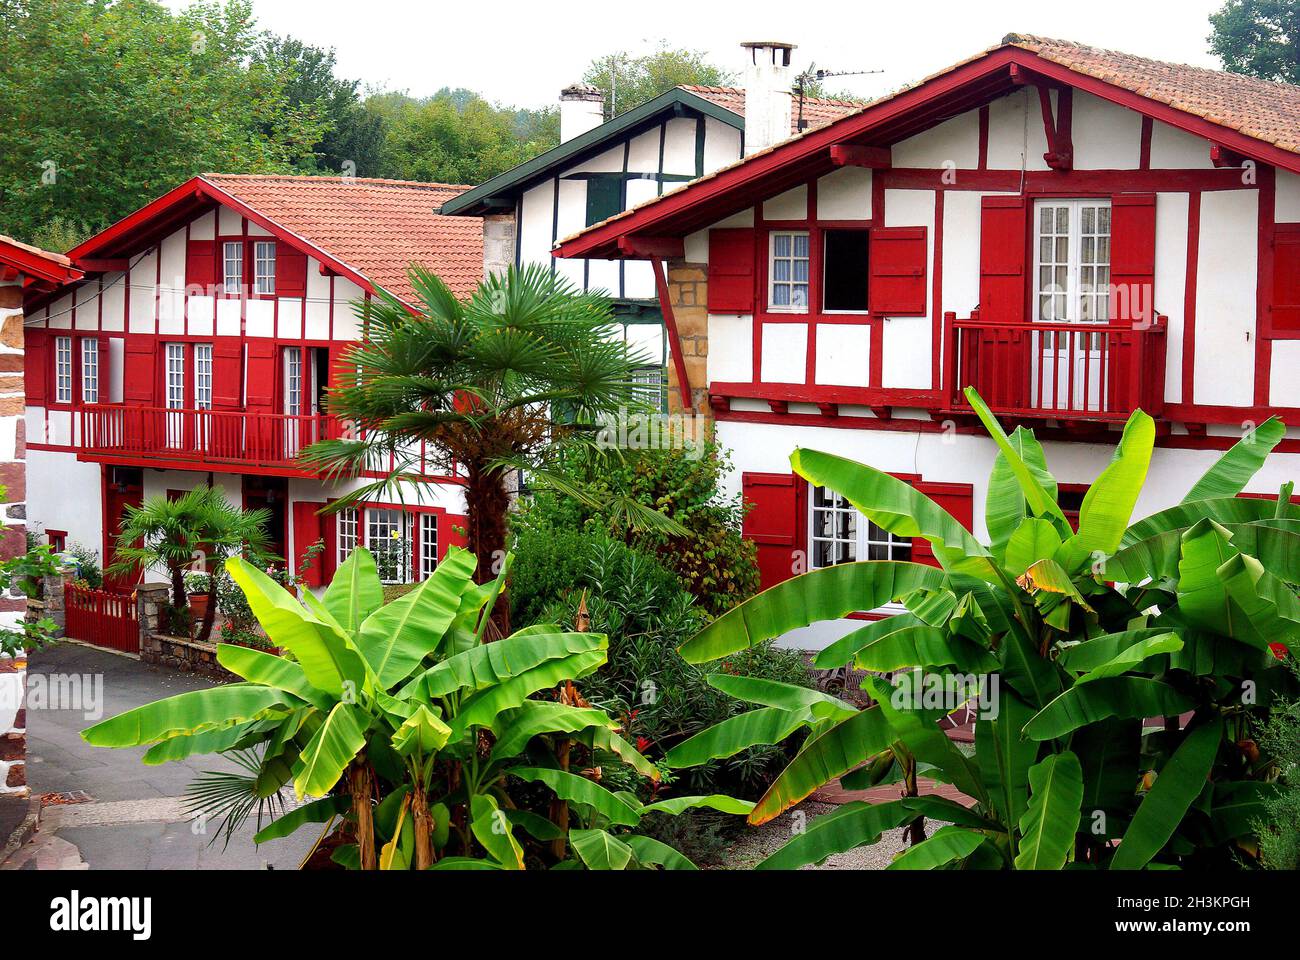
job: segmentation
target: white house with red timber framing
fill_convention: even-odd
[[[405,272],[413,261],[431,268],[460,296],[469,295],[483,276],[482,222],[479,218],[439,216],[436,210],[468,187],[335,177],[203,175],[192,179],[69,252],[84,276],[51,292],[33,291],[25,303],[28,526],[61,548],[76,543],[98,550],[107,566],[123,507],[157,495],[176,495],[206,482],[223,489],[232,503],[271,510],[274,549],[297,571],[309,546],[323,540],[325,552],[307,569],[308,583],[317,586],[358,543],[389,551],[386,580],[423,579],[452,543],[463,542],[464,502],[459,480],[426,464],[424,483],[408,485],[402,497],[321,516],[326,504],[363,481],[325,481],[297,460],[299,452],[317,439],[340,436],[340,426],[325,409],[324,392],[347,349],[362,338],[360,306],[383,289],[409,304],[416,299]]]
[[[556,244],[557,257],[648,259],[661,273],[660,303],[671,333],[673,402],[712,415],[737,468],[731,482],[756,506],[746,520],[768,586],[804,568],[870,558],[928,558],[927,544],[898,538],[865,521],[849,503],[792,475],[787,457],[797,446],[830,451],[909,479],[983,536],[987,478],[996,454],[961,395],[972,384],[1005,422],[1031,424],[1044,444],[1067,510],[1109,461],[1122,423],[1138,406],[1158,419],[1158,445],[1138,516],[1172,505],[1221,452],[1272,413],[1295,425],[1248,491],[1267,495],[1300,469],[1300,88],[1034,37],[1011,34],[1000,45],[896,93],[604,221]],[[836,633],[808,630],[793,640],[817,648]]]

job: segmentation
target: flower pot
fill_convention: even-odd
[[[202,622],[207,612],[209,604],[209,597],[207,593],[193,593],[188,595],[188,600],[193,619],[196,625]]]

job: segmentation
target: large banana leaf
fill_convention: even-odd
[[[1061,737],[1081,727],[1110,718],[1138,718],[1179,715],[1195,706],[1193,701],[1166,684],[1150,678],[1135,676],[1117,676],[1070,687],[1045,706],[1024,727],[1024,735],[1039,741]]]
[[[172,736],[155,744],[147,750],[142,758],[143,764],[151,766],[195,756],[223,752],[234,748],[248,735],[261,727],[262,723],[246,723],[207,731],[191,735]]]
[[[1300,520],[1300,505],[1293,502],[1283,505],[1257,498],[1228,497],[1228,498],[1189,501],[1153,514],[1134,523],[1125,534],[1121,542],[1121,549],[1171,530],[1185,530],[1203,519],[1209,519],[1222,526],[1228,526],[1272,520]]]
[[[82,730],[81,737],[92,746],[120,747],[150,744],[166,738],[203,732],[259,719],[269,711],[302,706],[304,702],[274,687],[238,683],[188,692],[138,707]]]
[[[959,521],[914,486],[870,466],[818,451],[798,449],[790,457],[793,469],[813,484],[836,490],[878,526],[902,538],[921,537],[931,542],[935,556],[945,569],[997,582],[987,550]]]
[[[1028,772],[1037,760],[1040,744],[1023,737],[1021,730],[1035,712],[1009,690],[1003,690],[998,699],[997,717],[978,719],[975,726],[975,758],[993,810],[1008,827],[1019,823],[1027,804]]]
[[[982,833],[956,826],[945,826],[936,831],[932,836],[909,848],[894,860],[887,868],[891,870],[929,870],[946,866],[954,861],[963,859],[974,853],[987,839]]]
[[[919,589],[937,589],[945,583],[944,571],[925,565],[896,561],[871,561],[843,564],[811,572],[776,585],[727,612],[678,649],[689,663],[701,663],[720,658],[782,635],[793,629],[821,621],[841,618],[856,611],[874,609]]]
[[[513,835],[510,821],[500,808],[495,798],[489,795],[475,794],[471,800],[471,832],[491,857],[508,870],[524,870],[524,856],[523,849]]]
[[[820,864],[833,855],[878,842],[885,831],[897,828],[915,819],[916,814],[903,806],[900,800],[873,804],[857,801],[844,804],[831,812],[810,821],[801,833],[797,833],[777,851],[755,866],[761,870],[791,870],[810,864]]]
[[[507,638],[462,652],[440,662],[412,679],[397,692],[403,698],[438,698],[461,689],[473,693],[492,687],[549,661],[564,659],[573,655],[607,650],[608,638],[605,634],[562,632],[558,627],[540,625],[522,630]]]
[[[600,709],[575,707],[559,703],[529,700],[525,702],[512,714],[493,748],[490,760],[494,762],[518,755],[533,737],[543,733],[574,733],[592,726],[599,726],[618,730],[618,721]]]
[[[630,743],[613,731],[603,726],[591,726],[577,733],[575,738],[594,751],[606,751],[612,753],[643,776],[657,782],[662,777],[659,769]]]
[[[1061,652],[1058,661],[1065,669],[1078,673],[1087,672],[1114,661],[1130,648],[1152,639],[1158,639],[1170,635],[1169,631],[1156,628],[1142,628],[1104,635],[1068,646]]]
[[[474,556],[466,551],[454,548],[449,550],[432,575],[407,594],[377,609],[363,621],[356,635],[357,646],[378,678],[380,688],[387,690],[411,674],[425,658],[437,649],[458,610],[463,589],[470,582],[476,563]]]
[[[658,812],[676,816],[690,809],[707,808],[730,814],[749,814],[754,807],[754,803],[719,794],[703,796],[688,796],[674,797],[641,806],[641,815],[654,812]]]
[[[794,713],[778,708],[760,708],[731,717],[703,730],[670,749],[664,757],[664,765],[673,768],[695,767],[711,760],[730,757],[751,746],[777,744],[813,720],[807,712]]]
[[[1089,488],[1080,508],[1078,534],[1070,540],[1070,547],[1082,558],[1094,553],[1113,554],[1121,542],[1147,475],[1155,439],[1155,424],[1151,417],[1139,409],[1131,414],[1109,465]]]
[[[749,823],[756,825],[765,823],[804,799],[818,788],[845,773],[889,747],[894,738],[894,733],[879,706],[862,711],[828,729],[805,746],[770,786],[749,815]]]
[[[890,634],[915,627],[930,626],[910,611],[868,622],[865,626],[851,631],[818,652],[812,664],[819,669],[834,669],[852,662],[857,652],[870,644],[883,640]]]
[[[1011,535],[1005,546],[1005,566],[1008,572],[1017,577],[1021,576],[1033,565],[1039,561],[1055,557],[1062,546],[1062,539],[1055,526],[1050,521],[1034,518],[1028,518],[1023,521]]]
[[[429,756],[444,746],[450,738],[451,730],[436,713],[423,704],[419,704],[392,735],[391,742],[393,749],[401,756],[406,757],[418,752],[424,756]]]
[[[1061,676],[1056,666],[1033,649],[1018,629],[1012,629],[1003,636],[1001,653],[1002,663],[1002,681],[1008,684],[1032,706],[1042,707],[1061,692],[1062,685]]]
[[[331,710],[334,700],[327,693],[311,685],[301,665],[293,660],[248,647],[219,643],[216,648],[217,662],[232,673],[250,682],[287,691],[325,712]]]
[[[1028,516],[1026,500],[1010,460],[1001,450],[996,459],[990,478],[986,501],[985,521],[994,555],[1001,556],[1013,534]],[[1056,482],[1048,470],[1043,449],[1030,430],[1020,425],[1007,439],[1007,443],[1024,467],[1053,502],[1057,501],[1058,491]]]
[[[1075,681],[1079,684],[1093,682],[1100,679],[1121,676],[1138,667],[1151,657],[1175,652],[1182,649],[1183,641],[1177,634],[1168,632],[1142,639],[1126,647],[1114,657],[1090,669]]]
[[[549,661],[485,689],[466,699],[450,722],[453,740],[460,740],[472,726],[492,727],[501,713],[519,707],[535,692],[554,687],[565,680],[576,680],[593,672],[606,662],[607,650],[603,647],[589,652],[576,654],[563,659]]]
[[[1271,574],[1289,583],[1300,583],[1300,520],[1262,520],[1252,523],[1222,525],[1230,536],[1232,546],[1240,552],[1258,559]],[[1182,558],[1182,536],[1186,528],[1167,531],[1126,547],[1107,561],[1105,569],[1107,578],[1126,583],[1139,583],[1148,578],[1155,580],[1178,577],[1179,564]]]
[[[1155,783],[1140,804],[1111,862],[1111,869],[1141,869],[1159,852],[1174,834],[1191,804],[1203,790],[1220,745],[1223,729],[1221,720],[1216,719],[1192,730],[1160,771]]]
[[[624,870],[634,859],[634,850],[627,844],[602,829],[572,829],[569,833],[570,844],[586,866],[592,870]]]
[[[1137,789],[1137,774],[1140,762],[1142,719],[1109,719],[1077,731],[1071,741],[1072,750],[1081,758],[1084,780],[1084,798],[1081,806],[1088,831],[1098,839],[1115,837],[1114,823],[1122,816],[1127,816],[1127,811]],[[1099,811],[1107,816],[1103,822],[1096,817]],[[1105,827],[1099,833],[1094,829],[1099,826]]]
[[[353,696],[362,689],[366,678],[365,667],[360,657],[336,629],[312,616],[281,586],[260,570],[240,558],[233,558],[226,563],[226,569],[243,591],[253,613],[271,642],[290,651],[299,663],[311,684],[337,698],[343,696],[344,684],[349,683]]]
[[[615,824],[635,827],[641,815],[623,800],[605,788],[584,777],[556,769],[529,767],[511,767],[508,774],[524,780],[543,783],[562,799],[589,806]]]
[[[1050,754],[1029,770],[1030,796],[1028,805],[1019,822],[1021,837],[1015,861],[1017,869],[1061,869],[1071,853],[1079,826],[1084,789],[1081,766],[1077,757],[1069,751]]]
[[[368,549],[358,547],[352,551],[346,559],[337,569],[334,577],[324,592],[322,603],[348,635],[355,635],[364,621],[383,604],[383,590],[373,556]]]
[[[364,712],[354,705],[340,702],[334,707],[303,750],[294,780],[295,791],[299,799],[305,796],[323,797],[339,780],[348,766],[365,745],[365,731],[369,721]]]
[[[342,795],[332,795],[296,807],[257,832],[254,837],[255,845],[289,836],[302,826],[309,823],[326,823],[334,817],[346,813],[349,807],[349,799]]]
[[[935,668],[953,666],[966,673],[986,673],[997,669],[998,661],[993,654],[964,637],[948,635],[942,628],[920,625],[884,634],[857,651],[854,663],[859,669],[885,673],[912,667]]]
[[[1184,502],[1237,496],[1264,464],[1268,456],[1286,434],[1285,424],[1276,417],[1271,417],[1262,424],[1256,427],[1222,455],[1216,463],[1201,477],[1184,498]]]
[[[765,679],[718,673],[709,675],[706,681],[713,687],[739,700],[763,706],[773,707],[795,713],[809,712],[817,720],[847,717],[857,712],[857,707],[832,696],[810,688]]]
[[[653,838],[639,835],[630,835],[621,838],[632,850],[638,863],[645,865],[659,865],[669,870],[697,870],[696,865],[674,848]]]

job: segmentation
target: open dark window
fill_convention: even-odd
[[[824,288],[823,307],[824,311],[863,312],[868,311],[869,259],[869,236],[867,230],[825,230]]]

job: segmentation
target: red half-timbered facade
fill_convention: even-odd
[[[973,385],[1005,422],[1033,425],[1070,497],[1104,468],[1124,420],[1138,407],[1157,417],[1159,445],[1139,514],[1178,502],[1188,482],[1254,424],[1273,414],[1300,424],[1300,88],[1028,36],[1010,35],[998,46],[910,87],[557,243],[556,256],[649,258],[657,270],[666,318],[679,335],[674,399],[712,416],[737,468],[733,482],[755,506],[746,520],[768,585],[809,567],[882,556],[927,559],[923,545],[890,537],[829,491],[812,488],[789,470],[788,456],[797,446],[827,450],[908,478],[982,533],[987,476],[995,455],[961,393]],[[1300,441],[1293,433],[1255,482],[1264,493],[1296,473]],[[682,336],[695,346],[707,335],[704,368],[679,351]],[[827,637],[796,638],[814,647]]]
[[[397,583],[422,578],[461,535],[464,509],[459,479],[426,467],[425,481],[406,503],[368,503],[324,517],[319,512],[351,486],[321,479],[298,455],[316,440],[339,437],[346,428],[328,413],[325,390],[347,371],[342,358],[364,335],[364,304],[383,290],[414,304],[406,269],[413,261],[431,267],[461,296],[473,291],[482,275],[482,225],[478,218],[447,218],[433,212],[466,187],[345,178],[204,175],[187,182],[70,252],[69,258],[85,275],[53,290],[35,291],[25,302],[26,435],[31,464],[30,525],[69,546],[74,542],[100,551],[107,566],[123,508],[155,495],[177,496],[204,481],[223,488],[233,503],[271,510],[271,540],[290,566],[318,586],[353,547],[365,544],[383,553],[383,578]]]

